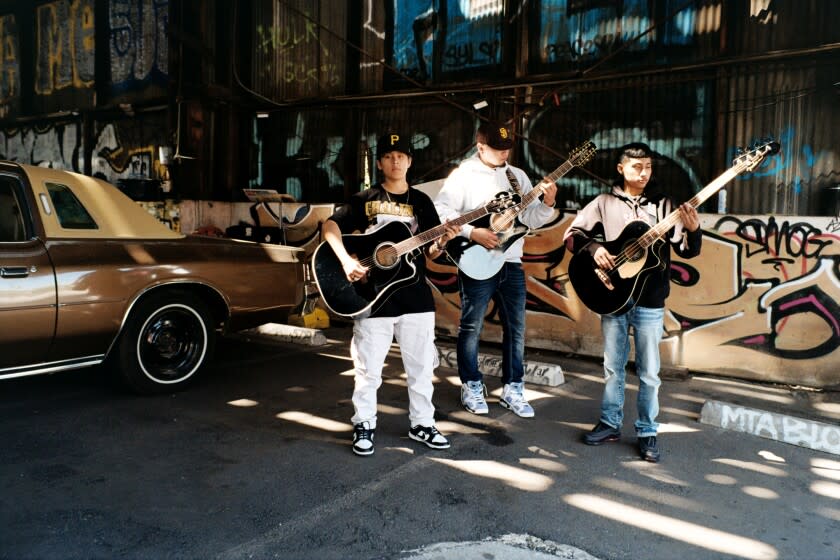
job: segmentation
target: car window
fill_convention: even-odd
[[[25,230],[21,204],[18,199],[18,192],[14,187],[14,178],[3,176],[0,179],[0,242],[12,242],[25,240]]]
[[[50,196],[60,224],[62,228],[69,229],[98,229],[97,224],[90,215],[75,195],[67,186],[55,183],[46,183],[46,187]]]

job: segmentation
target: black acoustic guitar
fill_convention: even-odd
[[[589,309],[599,314],[620,314],[632,308],[644,287],[650,273],[665,266],[661,255],[666,242],[662,239],[680,220],[678,208],[652,227],[640,220],[629,222],[617,239],[601,243],[615,258],[615,266],[604,271],[596,265],[590,251],[583,249],[574,255],[569,264],[569,279],[579,298]],[[754,170],[767,155],[777,153],[780,147],[777,142],[767,142],[734,159],[731,167],[699,192],[688,202],[696,208],[741,172]]]
[[[357,318],[365,317],[377,309],[398,289],[418,281],[418,271],[413,261],[420,253],[418,249],[442,236],[445,232],[446,225],[442,224],[413,236],[407,225],[401,222],[391,222],[376,230],[365,234],[346,234],[341,236],[345,249],[369,270],[365,278],[355,282],[348,281],[340,261],[327,241],[322,242],[316,249],[312,257],[313,275],[324,302],[333,313],[344,317]],[[501,193],[485,205],[450,221],[449,224],[459,226],[481,218],[492,213],[501,211],[516,203],[509,193]]]
[[[459,236],[447,245],[447,255],[463,273],[474,279],[481,280],[493,277],[502,267],[506,259],[505,253],[512,244],[530,231],[528,227],[518,222],[517,217],[523,211],[539,196],[543,194],[545,185],[555,182],[576,166],[582,166],[594,156],[597,148],[591,141],[587,141],[573,150],[568,160],[548,175],[530,191],[517,199],[514,205],[502,212],[474,224],[477,227],[491,228],[499,236],[499,245],[492,249],[488,249],[477,243]]]

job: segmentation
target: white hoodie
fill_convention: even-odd
[[[532,183],[523,170],[508,164],[495,168],[488,166],[476,154],[461,163],[449,176],[435,199],[434,204],[442,222],[456,218],[485,204],[500,192],[513,190],[506,174],[506,169],[510,169],[518,181],[521,192],[524,195],[533,189]],[[537,198],[524,210],[518,216],[519,221],[530,228],[538,228],[548,222],[554,214],[554,209],[544,204]],[[520,238],[509,247],[505,255],[507,262],[520,262],[523,252],[524,238]],[[462,227],[460,235],[469,238],[474,226],[467,224]]]

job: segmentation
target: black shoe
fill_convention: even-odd
[[[374,451],[374,446],[373,442],[375,430],[369,428],[369,422],[362,422],[354,425],[353,442],[352,451],[358,455],[363,456],[373,455]]]
[[[657,463],[660,459],[660,451],[657,444],[657,440],[656,436],[650,436],[646,437],[638,437],[638,443],[639,451],[641,458],[648,462]]]
[[[617,442],[620,438],[620,430],[609,425],[599,421],[597,425],[589,432],[584,435],[583,440],[586,445],[599,445],[608,442]]]
[[[439,432],[435,426],[427,427],[419,425],[411,427],[408,434],[411,439],[424,443],[429,447],[435,449],[446,449],[450,447],[449,441]]]

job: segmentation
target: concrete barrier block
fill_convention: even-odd
[[[328,341],[323,332],[319,329],[315,329],[284,324],[272,323],[267,323],[256,328],[243,331],[243,334],[249,334],[272,337],[280,341],[316,346],[326,345]]]
[[[560,365],[530,360],[526,360],[525,365],[524,382],[529,383],[550,386],[556,386],[565,383],[563,371]],[[502,377],[502,356],[480,352],[478,358],[478,366],[480,371],[487,375]],[[437,344],[437,347],[441,366],[457,369],[457,353],[455,347]]]
[[[702,407],[700,419],[701,423],[750,434],[790,444],[825,452],[840,456],[840,426],[809,419],[805,419],[713,400],[707,400]]]

